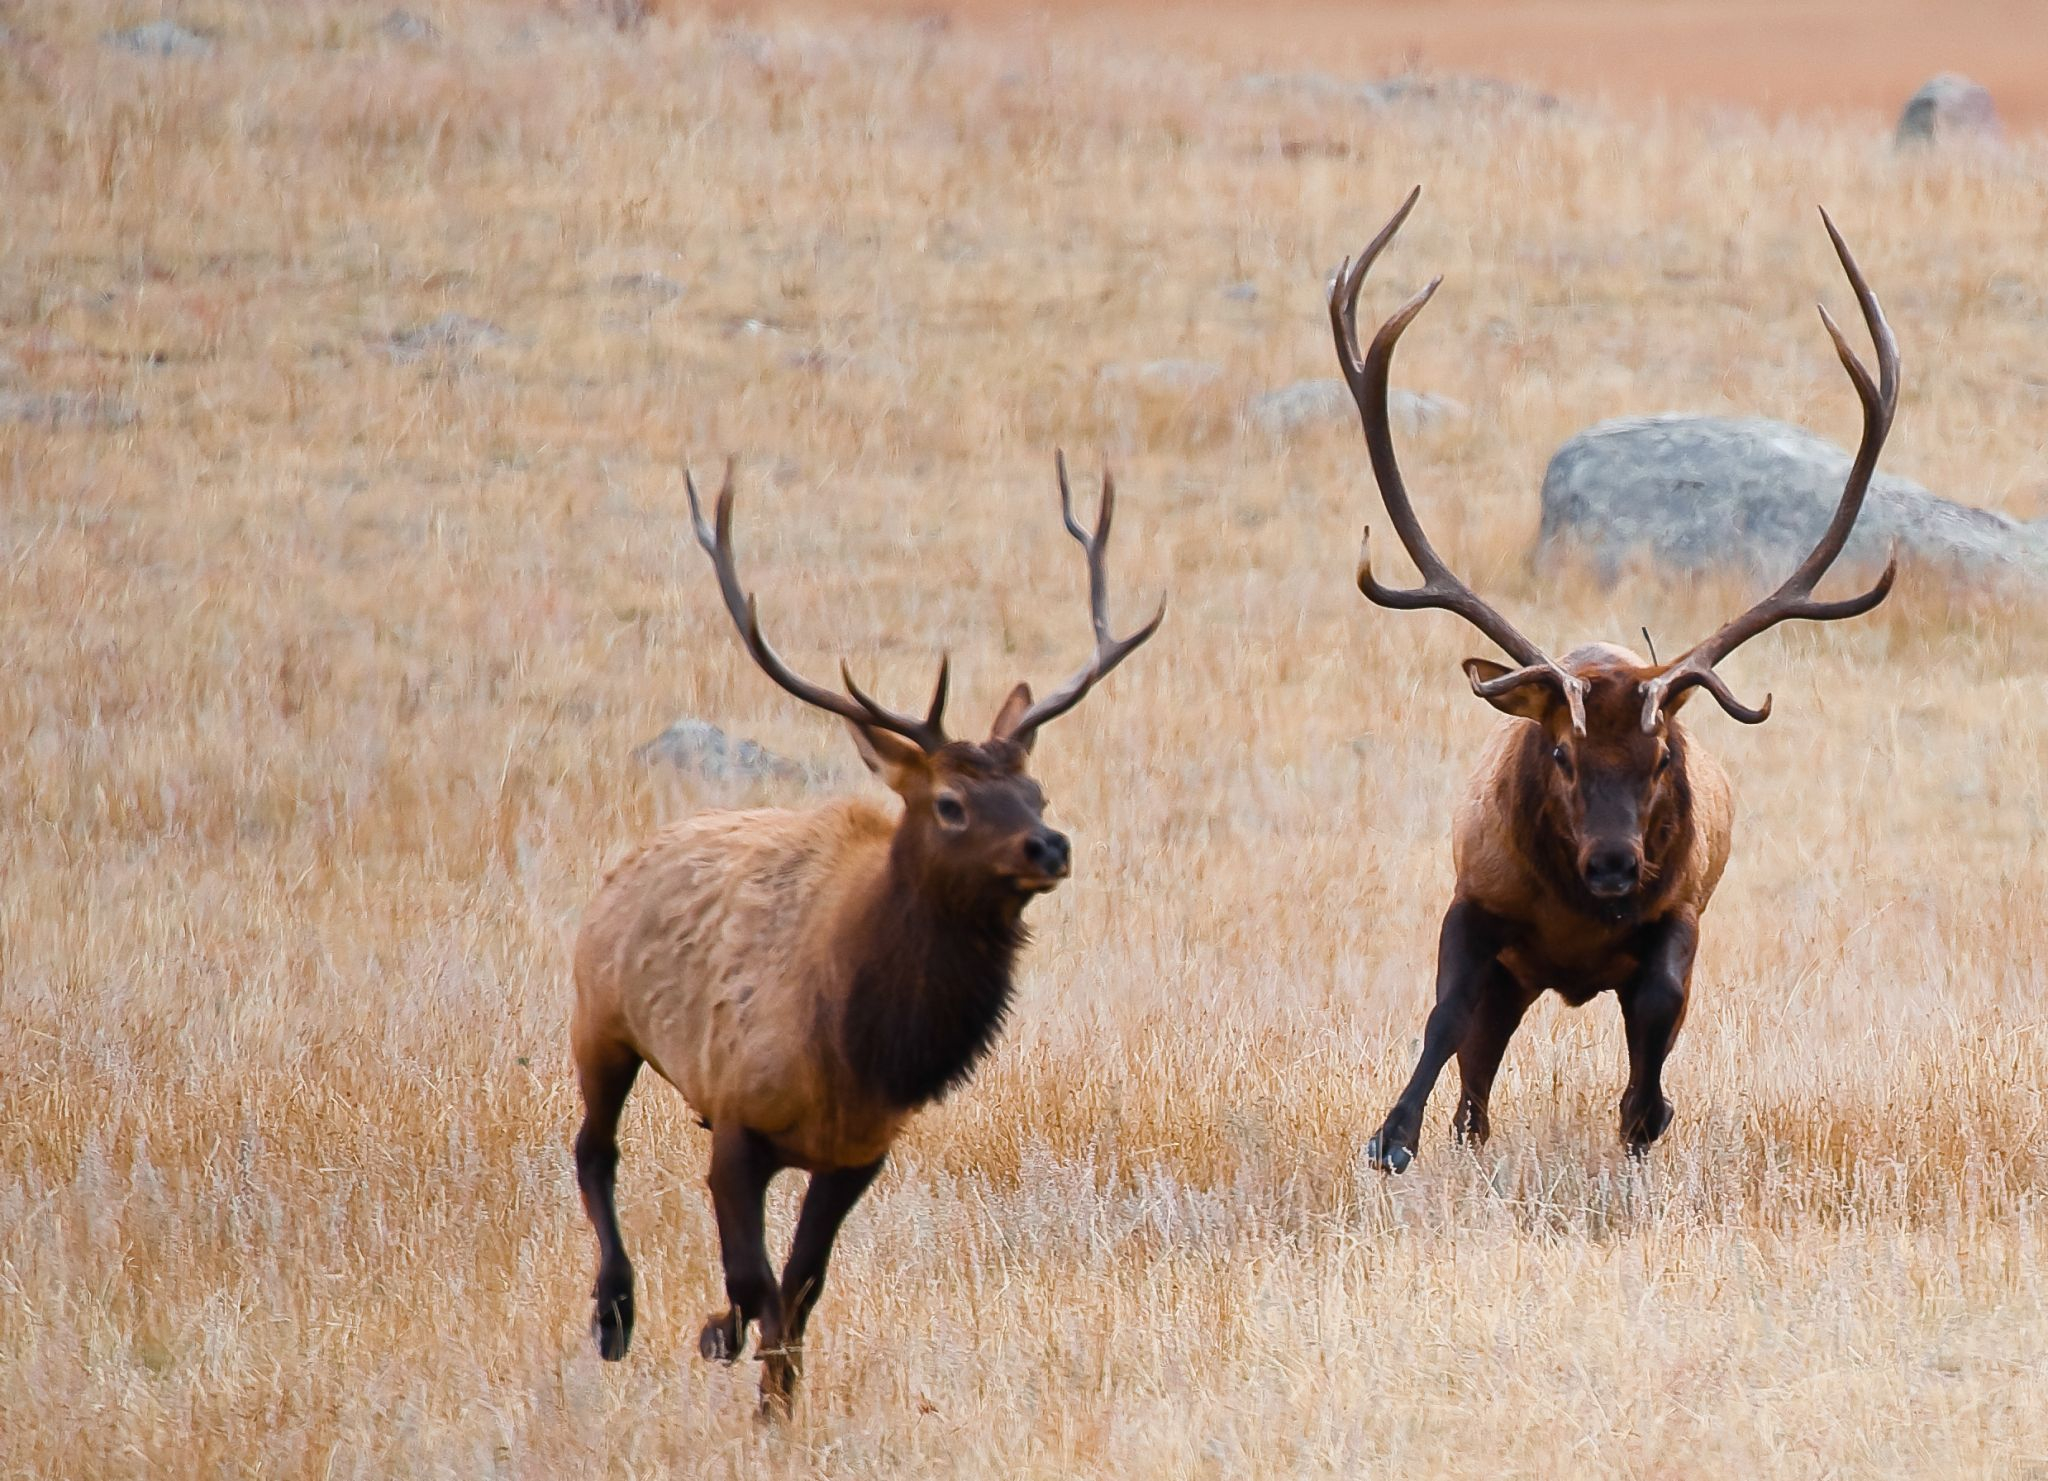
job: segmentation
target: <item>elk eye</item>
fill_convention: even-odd
[[[1656,769],[1657,773],[1661,775],[1668,771],[1672,765],[1673,757],[1668,747],[1661,752],[1657,762]]]
[[[941,824],[950,828],[957,828],[965,825],[967,818],[966,808],[959,798],[951,794],[942,794],[935,799],[934,811]]]
[[[1552,752],[1552,758],[1561,773],[1570,776],[1572,769],[1572,764],[1570,756],[1566,748],[1562,745],[1557,745]]]

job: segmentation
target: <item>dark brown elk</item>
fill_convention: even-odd
[[[1620,646],[1590,644],[1553,661],[1448,569],[1421,528],[1397,466],[1386,407],[1391,359],[1400,336],[1442,282],[1434,280],[1389,317],[1361,356],[1355,322],[1361,283],[1415,205],[1419,189],[1333,285],[1328,305],[1339,358],[1359,411],[1374,475],[1394,530],[1424,579],[1413,589],[1390,589],[1375,578],[1362,545],[1356,578],[1363,595],[1383,608],[1446,610],[1465,619],[1512,657],[1514,667],[1475,657],[1463,664],[1474,693],[1511,717],[1495,734],[1453,824],[1455,892],[1440,931],[1436,992],[1414,1073],[1367,1149],[1373,1165],[1398,1173],[1411,1162],[1428,1096],[1448,1059],[1456,1054],[1463,1086],[1453,1128],[1462,1139],[1486,1140],[1490,1089],[1509,1041],[1534,999],[1551,990],[1576,1007],[1609,990],[1619,997],[1629,1057],[1629,1079],[1620,1103],[1620,1137],[1638,1154],[1666,1130],[1672,1116],[1661,1073],[1686,1014],[1700,921],[1729,856],[1733,800],[1725,773],[1676,718],[1695,688],[1708,692],[1735,720],[1756,725],[1771,711],[1738,702],[1715,667],[1741,644],[1786,620],[1834,621],[1866,613],[1886,598],[1896,573],[1896,555],[1871,590],[1843,600],[1819,601],[1813,589],[1839,556],[1857,519],[1896,408],[1899,367],[1895,341],[1875,297],[1832,221],[1822,216],[1876,347],[1879,371],[1875,382],[1823,307],[1821,317],[1863,406],[1863,435],[1838,505],[1814,549],[1776,591],[1671,663],[1659,664]]]
[[[600,1247],[591,1330],[604,1359],[624,1357],[634,1326],[634,1273],[622,1243],[614,1200],[619,1116],[643,1062],[676,1087],[711,1132],[709,1180],[729,1305],[705,1322],[698,1346],[705,1357],[735,1362],[757,1322],[763,1409],[787,1405],[800,1372],[801,1344],[840,1224],[880,1171],[889,1148],[913,1112],[963,1083],[991,1046],[1009,1010],[1025,905],[1069,875],[1070,841],[1043,820],[1044,796],[1026,768],[1039,728],[1066,712],[1158,629],[1165,607],[1128,638],[1111,635],[1105,562],[1115,495],[1106,473],[1094,532],[1076,522],[1063,459],[1057,464],[1063,522],[1086,552],[1095,653],[1064,685],[1040,701],[1021,683],[1007,697],[985,741],[950,739],[942,726],[949,670],[944,661],[925,716],[897,714],[867,697],[842,666],[843,693],[798,677],[768,644],[733,563],[731,467],[708,527],[685,475],[697,537],[711,557],[725,604],[755,662],[783,689],[847,722],[860,755],[902,801],[894,817],[865,800],[842,799],[808,811],[765,810],[705,813],[664,830],[610,873],[584,919],[575,953],[572,1052],[586,1113],[574,1145],[579,1190]],[[778,1281],[765,1246],[763,1200],[771,1178],[787,1167],[810,1173],[787,1261]]]

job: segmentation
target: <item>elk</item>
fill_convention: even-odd
[[[894,818],[864,799],[840,799],[813,809],[701,813],[658,834],[608,874],[585,917],[575,950],[571,1048],[585,1113],[573,1146],[579,1191],[599,1247],[591,1333],[604,1360],[624,1358],[634,1327],[634,1271],[622,1243],[614,1199],[620,1114],[643,1062],[678,1089],[710,1134],[709,1182],[729,1306],[706,1320],[698,1344],[703,1357],[734,1363],[757,1322],[763,1413],[788,1407],[800,1375],[802,1343],[839,1226],[872,1182],[912,1113],[963,1084],[992,1045],[1010,1009],[1026,904],[1069,877],[1070,840],[1044,821],[1045,796],[1026,768],[1040,727],[1068,712],[1160,627],[1166,604],[1129,637],[1111,635],[1105,562],[1116,493],[1106,470],[1093,533],[1076,521],[1063,455],[1056,462],[1063,523],[1085,551],[1095,652],[1059,689],[1037,701],[1024,683],[1011,690],[985,741],[950,739],[943,725],[950,666],[944,659],[923,718],[888,710],[864,693],[842,662],[843,694],[795,674],[762,636],[756,602],[737,575],[731,536],[734,490],[730,463],[708,527],[688,472],[684,477],[697,538],[711,559],[724,603],[753,661],[788,693],[847,722],[859,755],[902,801]],[[765,1246],[763,1201],[770,1180],[784,1168],[810,1174],[780,1281]]]
[[[1453,1132],[1475,1145],[1489,1136],[1488,1098],[1502,1057],[1525,1012],[1547,990],[1576,1008],[1611,990],[1620,1001],[1630,1062],[1620,1106],[1620,1138],[1638,1156],[1668,1128],[1674,1111],[1662,1088],[1662,1070],[1686,1015],[1701,919],[1730,855],[1733,803],[1727,774],[1676,718],[1694,689],[1705,691],[1742,724],[1762,723],[1772,707],[1741,704],[1716,669],[1740,645],[1788,620],[1837,621],[1869,612],[1886,598],[1897,571],[1896,549],[1875,586],[1852,598],[1820,601],[1813,589],[1841,553],[1857,519],[1896,409],[1898,350],[1881,308],[1833,221],[1820,213],[1876,348],[1879,371],[1875,382],[1823,305],[1820,316],[1863,407],[1862,437],[1838,505],[1814,548],[1777,590],[1667,665],[1603,642],[1550,659],[1447,567],[1422,529],[1397,466],[1386,400],[1396,342],[1443,281],[1436,278],[1393,313],[1361,356],[1356,331],[1357,299],[1366,274],[1414,208],[1418,187],[1357,259],[1338,269],[1328,306],[1339,359],[1361,419],[1373,474],[1393,528],[1423,579],[1412,589],[1387,588],[1371,572],[1368,529],[1355,572],[1363,596],[1394,610],[1438,609],[1459,615],[1509,655],[1515,667],[1475,656],[1462,664],[1474,693],[1505,714],[1454,817],[1455,891],[1440,928],[1436,994],[1413,1075],[1366,1150],[1371,1164],[1393,1173],[1410,1165],[1428,1096],[1453,1053],[1463,1082]]]

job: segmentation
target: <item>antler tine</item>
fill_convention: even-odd
[[[1110,630],[1104,600],[1106,581],[1103,554],[1113,518],[1115,495],[1113,476],[1106,463],[1103,472],[1103,491],[1099,506],[1096,530],[1092,539],[1073,515],[1071,491],[1062,448],[1056,451],[1056,470],[1061,500],[1062,519],[1067,532],[1088,551],[1092,627],[1098,646],[1110,641]]]
[[[723,599],[750,655],[775,683],[802,701],[857,724],[896,733],[930,753],[947,743],[941,722],[948,687],[949,663],[943,660],[929,713],[923,722],[895,713],[876,703],[854,684],[842,661],[842,672],[851,698],[796,675],[767,641],[760,630],[757,600],[743,588],[737,574],[730,534],[735,496],[733,459],[728,459],[712,525],[705,521],[693,476],[686,468],[684,481],[697,541],[711,558]]]
[[[1509,688],[1540,680],[1557,684],[1569,702],[1575,727],[1583,730],[1583,684],[1563,670],[1452,571],[1435,550],[1413,508],[1394,450],[1388,407],[1392,355],[1402,335],[1441,285],[1440,275],[1404,303],[1381,326],[1365,354],[1359,352],[1356,325],[1357,300],[1368,270],[1400,229],[1420,197],[1418,185],[1355,262],[1344,264],[1330,290],[1329,310],[1339,360],[1359,413],[1374,477],[1395,532],[1424,580],[1413,589],[1382,585],[1370,570],[1369,527],[1361,541],[1356,577],[1360,592],[1377,605],[1398,610],[1441,609],[1462,617],[1522,665],[1516,673],[1488,683]]]
[[[1876,296],[1835,223],[1823,207],[1820,216],[1851,285],[1879,360],[1875,381],[1824,304],[1819,315],[1864,410],[1863,432],[1838,505],[1815,546],[1779,588],[1690,650],[1644,686],[1643,728],[1653,730],[1658,715],[1674,696],[1695,685],[1707,688],[1730,716],[1748,725],[1760,723],[1770,714],[1770,697],[1756,709],[1737,702],[1713,667],[1748,640],[1787,620],[1833,621],[1860,615],[1879,605],[1891,591],[1897,572],[1898,550],[1894,541],[1885,569],[1872,588],[1856,596],[1826,602],[1813,597],[1814,588],[1841,554],[1857,521],[1896,411],[1900,371],[1896,340]]]
[[[1109,621],[1106,551],[1113,520],[1115,497],[1114,479],[1106,467],[1095,530],[1092,537],[1074,517],[1063,451],[1055,452],[1064,526],[1086,553],[1090,593],[1090,615],[1097,646],[1092,658],[1055,691],[1035,703],[1005,733],[1005,738],[1023,741],[1042,725],[1072,709],[1103,678],[1155,633],[1165,616],[1166,600],[1164,594],[1151,620],[1125,638],[1114,639]]]

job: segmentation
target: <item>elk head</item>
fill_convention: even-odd
[[[715,525],[705,523],[693,479],[685,478],[697,538],[712,560],[724,600],[750,654],[771,679],[796,697],[846,720],[863,761],[903,800],[903,811],[893,846],[896,857],[940,895],[965,904],[991,896],[1017,901],[1055,888],[1070,872],[1070,841],[1043,821],[1044,794],[1026,768],[1040,727],[1075,707],[1098,682],[1155,633],[1165,615],[1164,597],[1151,620],[1125,638],[1112,636],[1107,611],[1106,549],[1115,507],[1114,481],[1105,469],[1098,517],[1092,535],[1075,519],[1063,453],[1055,458],[1063,522],[1086,552],[1095,647],[1092,657],[1055,691],[1040,701],[1023,682],[1013,688],[983,742],[950,739],[942,726],[949,685],[949,661],[943,657],[930,703],[922,719],[887,709],[863,691],[842,661],[843,693],[804,679],[789,668],[761,634],[756,601],[738,582],[730,536],[735,489],[730,461],[716,505]]]
[[[1694,688],[1706,689],[1730,716],[1752,725],[1769,717],[1770,699],[1754,709],[1736,700],[1715,667],[1745,641],[1787,620],[1834,621],[1868,612],[1886,598],[1896,574],[1896,549],[1876,585],[1859,596],[1833,601],[1814,600],[1813,588],[1842,552],[1860,511],[1896,408],[1899,364],[1896,343],[1879,305],[1833,221],[1820,213],[1876,348],[1880,373],[1874,381],[1824,306],[1820,315],[1864,408],[1862,439],[1834,514],[1812,551],[1776,591],[1669,664],[1646,663],[1626,650],[1599,644],[1552,661],[1450,570],[1431,545],[1413,509],[1393,449],[1387,402],[1392,354],[1401,336],[1443,280],[1436,277],[1386,320],[1361,356],[1356,329],[1357,299],[1369,268],[1398,231],[1420,196],[1418,186],[1357,260],[1342,265],[1330,289],[1329,310],[1340,363],[1361,418],[1375,480],[1396,533],[1424,580],[1408,589],[1387,588],[1374,577],[1363,540],[1355,576],[1362,593],[1378,606],[1405,610],[1436,608],[1457,613],[1511,656],[1514,666],[1474,657],[1462,665],[1476,695],[1540,728],[1538,796],[1524,798],[1570,845],[1573,869],[1586,892],[1600,902],[1627,902],[1653,882],[1659,830],[1669,826],[1684,779],[1684,737],[1671,721]]]

